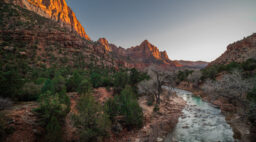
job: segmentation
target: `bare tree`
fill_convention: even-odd
[[[223,75],[221,79],[215,81],[213,80],[208,80],[204,83],[203,88],[205,91],[210,92],[214,92],[221,95],[222,96],[232,99],[237,98],[242,98],[243,94],[247,93],[248,91],[252,89],[255,82],[255,80],[253,79],[244,79],[239,71],[236,70],[231,73],[232,74],[227,74]]]
[[[188,79],[188,81],[193,83],[194,87],[198,87],[202,74],[203,73],[199,70],[195,70],[194,72],[193,70],[193,73],[189,75],[187,79]]]
[[[160,95],[162,94],[163,90],[163,86],[168,84],[172,82],[173,82],[174,78],[173,72],[165,72],[162,70],[155,67],[152,67],[148,69],[148,75],[149,75],[151,79],[142,82],[138,84],[139,93],[145,93],[143,94],[153,95],[155,100],[157,104],[160,104]]]

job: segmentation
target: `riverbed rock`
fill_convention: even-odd
[[[162,142],[163,140],[163,138],[159,137],[157,138],[157,142]]]

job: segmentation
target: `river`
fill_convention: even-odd
[[[187,103],[187,104],[183,110],[183,115],[180,117],[176,127],[173,132],[169,134],[165,140],[165,142],[232,142],[234,141],[232,128],[230,126],[226,121],[224,115],[222,114],[220,109],[215,107],[212,105],[202,100],[201,98],[194,95],[190,92],[178,89],[173,89],[176,91],[177,95],[183,98]]]

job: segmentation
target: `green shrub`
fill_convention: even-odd
[[[49,91],[48,91],[45,93],[41,94],[39,99],[40,105],[35,111],[38,112],[41,119],[42,125],[46,128],[45,141],[57,141],[61,140],[62,129],[60,127],[63,123],[66,116],[70,110],[70,101],[68,96],[64,93],[55,93],[55,94]]]
[[[59,74],[55,75],[55,76],[52,81],[54,88],[54,92],[66,92],[66,83],[64,77]]]
[[[219,65],[214,65],[206,68],[202,70],[202,77],[201,79],[203,80],[209,78],[215,80],[216,77],[218,73],[225,71],[229,72],[230,73],[234,70],[251,71],[255,70],[256,68],[256,60],[254,59],[249,59],[244,62],[240,63],[234,62],[232,62],[226,65],[221,64]],[[249,73],[249,77],[251,76]]]
[[[187,80],[187,77],[194,72],[191,70],[185,70],[183,71],[179,71],[178,73],[178,77],[179,81],[182,81]]]
[[[202,70],[202,75],[201,79],[204,80],[208,78],[215,80],[216,76],[218,73],[218,67],[216,66],[212,66],[210,67],[209,67],[205,69]]]
[[[21,88],[23,85],[23,80],[18,72],[14,70],[9,70],[11,71],[5,71],[7,72],[1,71],[0,72],[0,93],[1,91],[0,96],[3,97],[9,97],[16,98],[16,97],[20,92]]]
[[[104,112],[103,114],[103,110],[102,106],[95,101],[93,96],[92,96],[88,94],[87,95],[83,95],[80,99],[77,105],[77,109],[79,113],[73,116],[73,119],[74,123],[78,130],[80,135],[80,140],[83,141],[87,142],[94,141],[102,141],[104,137],[108,136],[108,133],[110,129],[111,124],[109,119],[107,115]]]
[[[68,80],[67,83],[66,87],[67,85],[67,90],[68,92],[72,92],[77,91],[78,88],[82,80],[82,77],[76,70]]]
[[[121,95],[117,96],[113,99],[108,100],[105,105],[105,112],[108,113],[112,121],[115,121],[115,117],[120,115],[123,116],[124,116],[124,125],[129,128],[133,128],[135,127],[139,128],[142,127],[143,123],[143,115],[142,108],[140,107],[136,98],[131,87],[130,86],[126,86],[125,89],[122,90]]]
[[[125,116],[125,122],[127,126],[136,127],[141,128],[143,124],[143,114],[142,110],[137,101],[135,96],[132,91],[132,88],[128,86],[121,92],[121,94],[119,100],[121,102],[120,113]]]
[[[110,120],[113,122],[115,121],[115,117],[120,114],[119,111],[120,104],[118,99],[120,98],[117,96],[115,96],[112,100],[112,98],[107,100],[105,104],[104,105],[104,109],[105,113],[109,115]]]
[[[46,133],[45,140],[48,142],[58,142],[62,141],[62,132],[61,128],[60,123],[54,115],[49,122],[46,127]]]
[[[41,85],[45,83],[47,80],[46,78],[39,78],[34,82],[38,85]]]
[[[48,91],[45,93],[40,95],[39,102],[40,102],[40,106],[36,110],[40,115],[43,120],[46,124],[50,121],[53,116],[57,118],[57,120],[63,120],[68,112],[70,111],[70,101],[68,97],[65,93],[60,93],[53,94],[52,92]]]
[[[30,101],[37,100],[41,92],[41,85],[37,85],[32,82],[28,82],[27,84],[26,82],[22,88],[22,90],[19,95],[18,98],[21,101]]]
[[[53,80],[47,79],[44,84],[41,90],[42,93],[46,93],[47,91],[54,92],[54,87],[52,81]]]
[[[133,86],[142,81],[146,79],[149,79],[149,77],[146,73],[142,73],[138,71],[134,68],[132,69],[131,69],[130,73],[130,77],[129,82],[131,83],[128,83],[132,86]]]
[[[254,59],[248,59],[246,62],[242,63],[242,68],[246,71],[251,71],[256,69],[256,60]]]
[[[92,85],[89,80],[86,80],[86,79],[82,81],[81,82],[78,88],[79,95],[80,94],[89,94],[92,90]]]
[[[94,88],[97,88],[102,86],[103,84],[102,75],[96,72],[93,72],[92,74],[91,72],[90,79]]]
[[[126,85],[127,85],[129,81],[129,77],[127,73],[128,72],[122,71],[118,71],[120,72],[115,73],[113,77],[114,77],[114,85],[115,93],[119,94],[122,90],[123,89],[124,89]]]

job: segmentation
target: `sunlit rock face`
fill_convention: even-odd
[[[103,45],[106,51],[108,52],[112,51],[112,50],[108,42],[105,38],[100,38],[98,41],[99,43]]]
[[[228,64],[232,62],[243,62],[247,60],[248,59],[252,58],[256,59],[256,34],[254,34],[252,35],[234,43],[229,45],[224,53],[214,61],[209,64],[209,66],[213,65],[222,64]]]
[[[105,38],[101,38],[97,41],[103,46],[105,51],[106,51],[114,57],[118,59],[119,63],[129,68],[136,67],[134,68],[142,69],[149,66],[153,64],[158,65],[165,67],[178,67],[182,66],[177,62],[174,62],[170,60],[168,56],[166,51],[161,52],[157,47],[152,44],[147,40],[143,41],[140,45],[126,49],[121,47],[118,47],[113,44],[110,44]]]
[[[157,62],[167,64],[171,63],[169,58],[168,57],[167,53],[164,51],[165,52],[160,52],[158,48],[150,43],[148,40],[145,40],[139,45],[135,47],[130,47],[132,48],[127,49],[127,56],[129,56],[142,62]]]
[[[65,0],[5,0],[20,6],[27,8],[28,10],[36,12],[38,14],[47,18],[49,18],[58,22],[63,26],[68,27],[71,31],[75,31],[82,37],[88,40],[90,40],[89,36],[86,33],[83,27],[78,20],[75,15],[75,14],[67,4]]]

